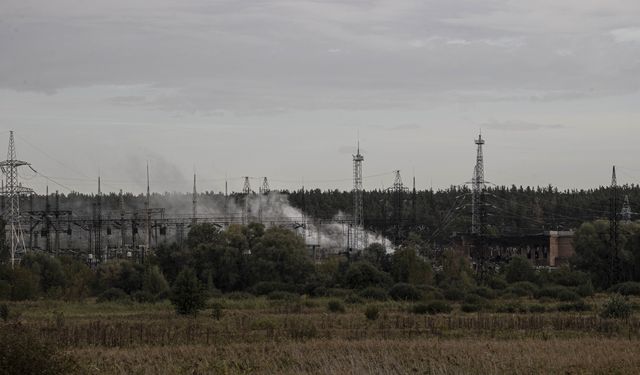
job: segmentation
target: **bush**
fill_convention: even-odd
[[[212,311],[211,314],[212,318],[213,318],[219,321],[222,318],[223,312],[224,307],[222,303],[218,302],[213,302],[210,307]]]
[[[386,273],[377,269],[377,268],[367,261],[357,261],[350,265],[345,276],[346,284],[351,288],[356,289],[360,289],[372,286],[383,286],[391,284],[391,277]]]
[[[468,313],[481,311],[483,307],[479,305],[475,304],[467,303],[465,303],[461,305],[461,310]]]
[[[527,258],[520,256],[514,256],[505,267],[505,278],[508,283],[525,282],[532,282],[536,281],[536,275],[535,270]]]
[[[7,304],[1,304],[0,307],[0,318],[5,322],[7,322],[8,321],[10,312],[9,307]]]
[[[101,303],[102,302],[123,301],[127,301],[131,298],[124,291],[118,288],[111,288],[106,290],[97,297],[97,302]]]
[[[583,301],[581,300],[580,300],[576,302],[561,304],[557,306],[557,310],[561,312],[571,312],[569,311],[580,312],[589,311],[591,310],[591,306]]]
[[[30,374],[53,375],[74,373],[78,371],[78,366],[71,358],[58,351],[59,346],[44,342],[34,334],[21,326],[15,325],[4,325],[0,327],[0,373],[5,374]]]
[[[369,307],[368,305],[364,313],[367,319],[368,320],[373,321],[378,319],[379,313],[379,308],[376,306],[370,305]]]
[[[198,280],[193,270],[187,268],[181,271],[176,278],[171,295],[171,302],[175,308],[176,312],[181,315],[196,315],[199,310],[205,307],[206,292],[205,289]]]
[[[517,303],[508,303],[506,304],[502,304],[497,306],[496,308],[496,312],[501,313],[513,313],[524,312],[528,311],[521,305]]]
[[[347,310],[342,302],[343,301],[336,300],[333,300],[329,301],[327,306],[328,310],[329,311],[335,313],[343,313]]]
[[[546,310],[545,306],[541,304],[531,304],[533,305],[529,305],[527,309],[529,313],[544,313]]]
[[[459,289],[455,288],[449,288],[444,290],[443,291],[443,295],[445,299],[452,301],[458,301],[464,299],[465,295],[465,292]]]
[[[254,295],[244,292],[230,292],[232,293],[225,294],[224,297],[231,300],[247,300],[255,297],[254,296]]]
[[[463,302],[467,304],[471,304],[480,305],[487,304],[487,300],[486,299],[475,294],[469,294],[464,298]]]
[[[348,304],[359,304],[363,303],[363,301],[359,296],[354,294],[350,294],[345,298],[345,302]]]
[[[139,303],[152,303],[156,301],[155,296],[152,294],[146,291],[137,291],[132,293],[131,298],[132,296],[133,300]]]
[[[603,306],[603,308],[599,315],[603,318],[624,319],[629,318],[632,314],[633,310],[632,306],[625,298],[620,295],[613,295]]]
[[[274,300],[295,301],[300,299],[300,297],[298,294],[282,291],[272,291],[274,292],[270,292],[267,296],[267,299],[272,300]]]
[[[559,294],[568,290],[566,287],[560,286],[549,286],[539,289],[535,294],[536,299],[547,298],[558,299]]]
[[[409,284],[403,283],[396,284],[390,289],[389,294],[394,300],[401,301],[416,301],[422,299],[422,293],[414,286]]]
[[[296,292],[296,287],[293,285],[280,282],[261,281],[257,283],[250,288],[250,291],[255,295],[261,296],[262,295],[268,295],[274,292],[285,292],[292,293]]]
[[[557,297],[560,301],[568,302],[571,301],[579,301],[582,299],[581,298],[578,294],[571,290],[567,289],[567,290],[560,291]]]
[[[624,296],[629,296],[631,295],[636,296],[640,296],[640,282],[627,282],[623,283],[617,284],[608,289],[611,292],[620,294]]]
[[[576,293],[577,293],[582,297],[589,297],[593,296],[595,292],[594,289],[593,285],[590,280],[585,283],[580,285],[576,288]]]
[[[494,290],[503,290],[503,289],[507,288],[508,284],[505,280],[499,277],[495,276],[489,278],[488,283],[489,287]]]
[[[368,287],[370,288],[366,288],[359,292],[359,296],[362,298],[370,300],[382,301],[386,301],[388,298],[388,292],[381,288],[372,287]]]
[[[530,282],[523,281],[521,282],[517,282],[510,285],[505,291],[507,293],[511,293],[521,297],[528,296],[532,296],[536,294],[539,290],[537,285]]]
[[[427,314],[432,315],[444,313],[443,314],[449,313],[454,309],[445,301],[433,301],[429,303],[418,303],[413,306],[411,311],[415,314]]]
[[[478,287],[472,291],[472,293],[487,299],[492,299],[496,298],[496,292],[493,290],[489,288],[485,287]]]

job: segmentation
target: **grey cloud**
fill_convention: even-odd
[[[491,129],[505,131],[525,131],[548,130],[555,130],[566,129],[567,127],[563,125],[557,124],[544,124],[534,123],[523,121],[505,121],[501,122],[498,121],[494,122],[490,122],[479,125],[483,129]]]

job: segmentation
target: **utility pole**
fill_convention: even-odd
[[[96,196],[94,218],[94,230],[95,262],[99,263],[103,261],[102,246],[102,237],[101,239],[102,231],[102,202],[101,183],[101,179],[102,178],[98,177],[98,192]]]
[[[407,189],[404,185],[401,177],[400,170],[395,170],[395,176],[393,185],[391,189],[393,202],[393,210],[395,232],[395,236],[394,241],[397,246],[400,242],[401,234],[403,228],[404,208],[404,194]]]
[[[260,195],[259,200],[259,222],[262,223],[263,221],[263,206],[265,202],[263,201],[268,200],[268,195],[270,191],[269,183],[267,177],[264,177],[263,180],[262,184],[259,190]]]
[[[20,261],[18,257],[26,251],[21,223],[20,202],[20,195],[29,194],[33,194],[33,190],[22,186],[18,180],[18,168],[24,166],[30,166],[29,162],[17,160],[14,137],[14,132],[10,131],[9,145],[8,148],[7,160],[0,162],[0,168],[6,177],[6,185],[2,192],[9,200],[9,211],[7,215],[7,226],[9,237],[9,241],[10,258],[12,269],[15,265],[16,261]]]

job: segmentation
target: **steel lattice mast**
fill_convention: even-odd
[[[610,234],[609,232],[610,248],[610,275],[609,273],[610,285],[615,284],[619,276],[619,248],[618,244],[619,228],[618,203],[619,199],[618,194],[618,188],[616,172],[616,167],[613,166],[610,190],[610,209],[609,226]]]
[[[250,177],[245,175],[244,179],[243,192],[244,197],[244,201],[243,224],[246,224],[245,225],[249,224],[250,216],[250,206],[249,201],[252,190],[251,191],[250,181]]]
[[[627,224],[631,222],[632,212],[628,195],[625,195],[625,196],[621,213],[621,217],[623,221]]]
[[[197,224],[197,192],[196,179],[196,175],[194,172],[193,180],[193,184],[192,203],[192,226]]]
[[[482,231],[482,226],[483,196],[486,185],[484,177],[483,148],[485,142],[480,134],[478,139],[474,141],[477,146],[477,157],[472,180],[472,226],[471,230],[472,234],[480,234]]]
[[[359,146],[359,142],[358,140],[357,154],[353,156],[353,177],[354,185],[353,192],[354,200],[353,231],[352,242],[350,246],[351,250],[360,250],[364,249],[365,245],[364,220],[363,211],[363,183],[362,166],[364,159],[360,152]]]
[[[22,187],[18,180],[18,168],[22,166],[30,166],[30,163],[23,161],[17,159],[14,138],[14,132],[10,131],[9,145],[8,148],[7,160],[0,162],[0,168],[6,177],[6,182],[2,192],[9,202],[9,209],[6,215],[6,220],[7,230],[9,237],[11,264],[14,267],[18,254],[26,252],[21,223],[20,204],[20,195],[33,193],[32,189]]]

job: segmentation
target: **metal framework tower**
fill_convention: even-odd
[[[197,223],[197,192],[196,179],[196,175],[194,172],[193,180],[193,184],[192,203],[192,225],[196,225]]]
[[[145,206],[146,222],[146,248],[142,252],[142,259],[144,263],[146,256],[146,251],[150,251],[151,245],[151,234],[152,236],[151,227],[151,218],[150,195],[150,181],[149,166],[147,162],[147,170],[146,168],[147,176],[147,189]]]
[[[101,180],[98,176],[98,192],[95,199],[94,208],[94,220],[93,224],[94,242],[94,250],[95,262],[99,262],[103,261],[102,246],[102,203]]]
[[[485,279],[487,272],[487,259],[485,239],[486,231],[486,207],[485,196],[486,184],[484,172],[483,146],[485,143],[480,133],[478,139],[474,141],[477,146],[477,156],[472,181],[472,224],[471,231],[474,241],[474,247],[472,257],[476,262],[476,270],[481,280]]]
[[[632,212],[629,200],[629,196],[625,195],[623,204],[621,212],[621,217],[623,221],[627,224],[631,222]]]
[[[619,248],[618,244],[619,232],[619,218],[618,214],[619,196],[616,172],[616,167],[613,166],[610,190],[610,209],[609,226],[610,234],[609,232],[610,248],[610,272],[609,276],[610,282],[610,286],[616,283],[619,277]]]
[[[265,194],[269,194],[270,190],[269,182],[268,181],[267,177],[264,177],[263,180],[262,184],[259,190],[260,194],[267,195]]]
[[[245,225],[249,223],[250,215],[250,209],[249,198],[252,192],[250,184],[250,177],[245,175],[244,179],[243,192],[244,197],[244,201],[243,224],[246,224]]]
[[[22,186],[18,180],[18,168],[24,166],[30,166],[29,162],[17,160],[13,130],[10,133],[9,144],[8,149],[7,160],[0,162],[0,168],[6,177],[6,183],[2,192],[9,202],[9,209],[6,215],[9,247],[12,267],[14,267],[16,261],[19,261],[19,256],[26,251],[21,223],[20,202],[20,195],[32,194],[33,190]]]
[[[366,238],[364,230],[363,196],[363,183],[362,166],[364,159],[360,152],[359,143],[358,141],[357,154],[353,155],[353,178],[354,186],[353,190],[354,202],[353,227],[353,234],[351,240],[350,248],[355,251],[364,249]]]
[[[471,230],[472,234],[480,234],[482,231],[483,217],[482,213],[484,205],[483,202],[484,191],[486,187],[486,182],[484,178],[483,146],[485,143],[480,133],[479,138],[474,142],[477,146],[477,157],[472,179],[472,228]]]
[[[405,194],[409,190],[404,186],[401,175],[400,170],[396,170],[395,173],[394,182],[390,190],[391,190],[393,202],[393,220],[395,229],[394,240],[396,244],[400,244],[401,235],[402,230],[403,232],[404,214],[404,208]]]

